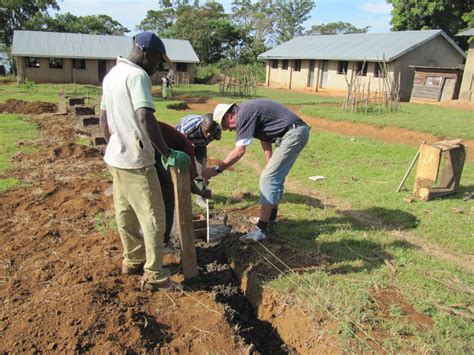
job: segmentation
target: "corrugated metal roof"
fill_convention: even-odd
[[[259,55],[258,59],[304,59],[374,61],[383,60],[392,61],[432,39],[439,35],[441,35],[453,45],[458,52],[464,56],[464,52],[441,30],[427,30],[423,31],[406,31],[383,33],[370,33],[335,35],[324,35],[297,37],[274,48]]]
[[[118,56],[127,56],[132,48],[132,38],[126,36],[96,35],[73,33],[65,33],[34,31],[14,31],[12,50],[12,56],[48,57],[69,58],[102,59],[114,59]],[[190,43],[188,40],[170,39],[162,39],[165,45],[167,54],[171,61],[176,62],[198,63],[199,60]]]
[[[467,30],[459,33],[455,35],[458,36],[474,36],[474,28]]]

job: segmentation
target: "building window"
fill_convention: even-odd
[[[287,70],[288,68],[288,60],[282,60],[282,68],[283,70]]]
[[[348,66],[348,62],[346,61],[339,61],[338,64],[337,73],[340,74],[346,75],[347,74]]]
[[[378,77],[381,78],[385,77],[385,72],[384,74],[383,65],[382,67],[381,63],[374,63],[374,77]]]
[[[280,61],[273,59],[275,60],[270,61],[272,62],[272,69],[278,69],[278,62]]]
[[[86,60],[84,59],[73,59],[73,68],[76,69],[86,69]]]
[[[301,60],[294,60],[293,63],[294,68],[292,69],[295,71],[299,71],[297,72],[301,71]]]
[[[187,72],[187,63],[176,63],[176,70],[179,72]]]
[[[56,69],[62,69],[63,67],[63,59],[61,58],[50,58],[49,61],[49,68]]]
[[[38,68],[40,67],[39,58],[30,57],[26,57],[28,58],[25,58],[26,62],[26,67],[31,68]]]
[[[165,62],[161,62],[158,67],[158,71],[163,72],[167,72],[171,69],[170,68],[169,64]],[[179,62],[178,64],[180,64]]]
[[[427,76],[425,79],[425,86],[433,86],[437,87],[441,86],[442,78],[443,77],[437,76],[439,77],[433,76]]]
[[[356,62],[356,75],[365,76],[367,75],[367,70],[368,64],[365,62]]]

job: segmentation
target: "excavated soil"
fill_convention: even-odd
[[[52,113],[57,111],[57,105],[47,102],[41,102],[37,101],[33,102],[11,99],[7,99],[4,104],[0,104],[0,112],[7,113],[30,114]]]
[[[286,353],[286,346],[269,323],[258,320],[252,308],[240,290],[221,246],[198,246],[200,283],[182,292],[142,292],[139,288],[139,276],[122,276],[120,272],[121,260],[121,245],[116,232],[104,232],[113,213],[112,199],[103,193],[111,184],[98,149],[73,143],[82,132],[73,117],[44,114],[30,118],[40,126],[41,138],[28,142],[20,142],[42,149],[32,154],[17,154],[13,159],[15,169],[2,174],[1,178],[14,177],[23,180],[24,186],[0,194],[1,218],[0,230],[0,352],[77,352],[90,351],[98,353],[139,352],[184,353]],[[179,270],[179,259],[167,256],[164,264],[174,270]],[[176,272],[173,278],[182,282],[182,275]]]

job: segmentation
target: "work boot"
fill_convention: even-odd
[[[134,265],[122,264],[122,274],[125,275],[139,275],[143,273],[143,271],[144,263],[140,263],[142,264]]]
[[[141,291],[149,290],[154,291],[161,291],[159,290],[174,292],[181,291],[183,290],[183,286],[181,284],[174,282],[169,279],[167,281],[158,283],[159,282],[150,282],[150,281],[147,274],[144,274],[141,279]]]
[[[252,244],[263,241],[267,236],[259,227],[256,227],[253,229],[248,233],[240,237],[239,240],[240,242],[248,244]]]
[[[180,252],[179,248],[174,247],[174,246],[170,240],[169,242],[164,244],[163,249],[163,255],[170,254],[177,254]]]

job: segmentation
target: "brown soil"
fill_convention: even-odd
[[[4,104],[0,104],[0,112],[6,113],[29,114],[39,114],[48,112],[52,113],[57,111],[57,105],[52,103],[35,101],[36,102],[32,102],[12,99],[7,99]]]
[[[231,321],[226,309],[232,310],[231,306],[215,301],[219,291],[213,291],[204,283],[201,291],[188,290],[182,293],[139,291],[139,276],[125,276],[120,275],[121,247],[118,235],[112,231],[102,235],[97,228],[105,227],[109,217],[113,215],[112,199],[103,193],[110,184],[100,152],[93,148],[74,144],[78,131],[74,117],[43,115],[32,118],[41,128],[41,138],[33,142],[21,142],[41,147],[42,151],[31,154],[19,154],[13,159],[17,168],[7,175],[21,179],[26,185],[0,194],[2,219],[0,225],[0,336],[0,352],[77,352],[90,351],[100,353],[145,352],[156,351],[164,353],[245,353],[252,337],[240,331],[240,326],[255,329],[272,342],[275,336],[262,330],[250,307],[242,308],[246,303],[236,290],[233,294],[248,321]],[[282,343],[277,338],[269,348],[256,336],[255,342],[261,349],[280,349]],[[215,270],[208,272],[200,263],[202,279],[208,274],[220,274]],[[165,265],[175,268],[177,261],[172,258],[165,258]],[[183,277],[178,274],[173,277],[179,282]],[[224,285],[231,284],[227,278]],[[233,277],[228,270],[226,276]]]

